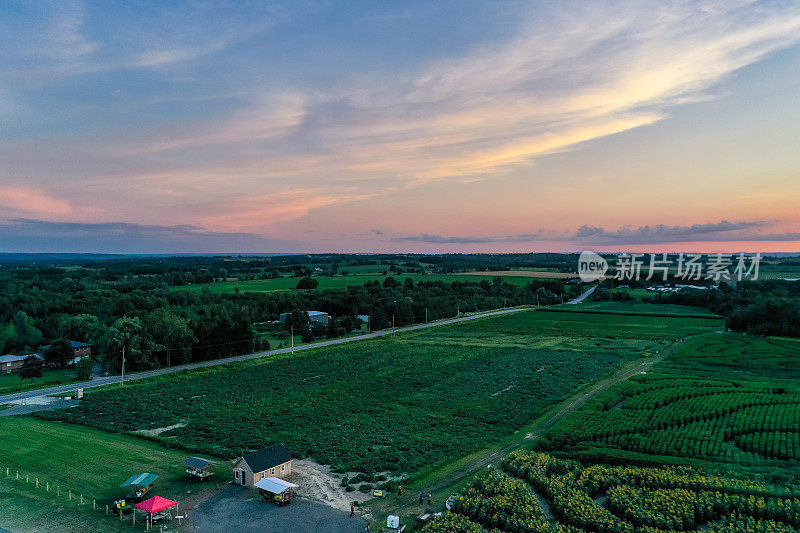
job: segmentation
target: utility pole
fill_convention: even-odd
[[[540,308],[539,299],[538,293],[537,295],[537,309]]]
[[[123,343],[122,352],[122,357],[121,378],[121,386],[124,386],[124,381],[125,361],[125,346]]]
[[[290,326],[291,336],[291,350],[293,353],[294,349],[294,345],[293,330],[293,326]]]
[[[428,320],[428,309],[426,306],[425,311],[425,321],[427,324]]]

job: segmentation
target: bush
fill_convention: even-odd
[[[91,380],[94,365],[94,361],[89,357],[82,357],[76,365],[76,375],[79,380],[84,381]]]
[[[318,281],[308,276],[301,278],[296,287],[298,289],[313,289],[317,288],[319,284]]]

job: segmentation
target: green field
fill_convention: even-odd
[[[667,316],[690,317],[719,317],[706,308],[669,304],[642,303],[637,301],[632,302],[608,301],[585,301],[575,305],[569,304],[562,304],[553,307],[559,309],[578,311],[599,312],[651,315]]]
[[[797,461],[800,457],[800,357],[800,341],[793,339],[744,337],[736,333],[692,339],[669,360],[657,366],[657,370],[619,385],[597,398],[552,431],[542,448],[562,456],[592,460],[623,462],[687,464],[692,463],[738,471],[771,471],[798,475]]]
[[[360,274],[344,276],[314,276],[319,283],[317,290],[346,288],[350,286],[361,286],[367,283],[376,281],[382,283],[389,276],[401,282],[408,278],[412,279],[416,283],[422,281],[442,281],[448,283],[456,281],[477,283],[484,279],[492,281],[495,276],[466,275],[462,274]],[[273,279],[219,282],[176,286],[169,287],[173,291],[182,291],[199,292],[206,289],[214,293],[234,293],[237,287],[241,292],[268,292],[286,290],[295,290],[300,278],[294,277],[281,277]],[[524,286],[538,278],[514,276],[506,276],[501,279],[507,283],[518,286]]]
[[[713,532],[795,532],[800,530],[800,390],[800,339],[760,338],[729,333],[692,336],[673,355],[646,373],[612,387],[557,424],[536,447],[539,451],[516,451],[501,462],[500,469],[476,478],[456,499],[456,514],[439,519],[425,528],[425,533],[501,531],[534,531],[551,533],[708,531]]]
[[[57,520],[53,531],[64,530],[64,524],[86,524],[86,527],[75,527],[69,530],[112,530],[119,523],[112,518],[104,519],[101,512],[92,513],[92,498],[101,510],[127,492],[118,486],[132,475],[147,472],[159,475],[152,493],[186,503],[200,492],[230,480],[231,470],[229,462],[221,461],[213,467],[218,479],[213,483],[200,484],[186,480],[182,463],[188,453],[164,447],[154,442],[130,436],[113,434],[93,429],[24,417],[2,417],[0,421],[1,446],[0,457],[0,526],[27,531],[36,529],[47,530],[50,519]],[[84,495],[85,507],[79,508],[79,495]],[[59,515],[48,516],[43,510],[49,508]],[[71,489],[74,500],[70,502],[67,494]],[[39,478],[39,489],[35,487],[35,478]],[[20,481],[15,480],[17,470],[20,474]],[[27,475],[31,483],[24,483]],[[10,476],[5,475],[8,467]]]
[[[0,374],[0,395],[4,395],[22,391],[30,390],[60,385],[78,381],[76,376],[75,369],[43,369],[42,376],[40,377],[21,379],[18,373],[12,373]]]
[[[510,315],[307,352],[177,374],[131,384],[124,389],[90,390],[80,408],[42,413],[38,416],[120,432],[184,424],[162,434],[160,438],[225,458],[274,442],[285,442],[296,456],[309,456],[338,470],[412,472],[479,450],[522,427],[546,407],[572,393],[578,387],[614,369],[621,362],[654,353],[673,340],[693,332],[719,329],[720,321],[705,319],[672,319],[527,311]]]

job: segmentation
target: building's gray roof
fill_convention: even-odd
[[[31,354],[21,355],[12,354],[8,354],[0,357],[0,363],[4,363],[18,361],[23,361],[28,357],[32,356],[36,357],[41,360],[43,360],[43,355],[40,353],[35,353]]]
[[[202,470],[213,463],[213,461],[197,457],[189,457],[184,461],[184,465],[188,467]]]
[[[243,456],[242,458],[254,473],[260,472],[292,460],[291,454],[282,442]]]
[[[91,344],[75,341],[70,340],[71,346],[73,349],[87,347],[93,346]],[[49,349],[51,345],[45,345],[47,346],[43,346],[39,347],[39,350],[44,351],[48,350]]]
[[[299,485],[274,477],[268,477],[270,478],[265,478],[255,483],[256,487],[274,494],[280,494],[290,488],[297,488]]]

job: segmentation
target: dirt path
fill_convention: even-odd
[[[371,502],[369,507],[372,514],[378,518],[387,514],[406,516],[420,512],[425,508],[418,503],[418,492],[432,493],[433,506],[436,511],[443,510],[445,501],[458,485],[493,466],[514,450],[531,444],[542,437],[554,426],[593,398],[611,387],[647,370],[668,357],[684,345],[684,342],[678,341],[648,359],[637,359],[623,364],[612,374],[582,389],[551,408],[536,420],[500,443],[449,464],[425,476],[413,486],[409,486],[401,499],[394,495],[380,501]]]
[[[358,491],[346,492],[345,488],[340,485],[343,474],[334,475],[328,465],[321,465],[313,461],[305,459],[303,460],[294,460],[292,464],[292,481],[300,486],[296,491],[298,496],[318,501],[339,510],[347,510],[353,501],[362,502],[369,499],[370,495]],[[350,472],[349,476],[355,475]]]

